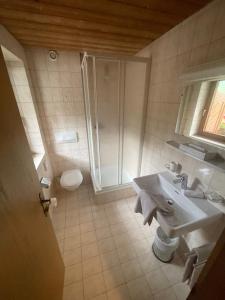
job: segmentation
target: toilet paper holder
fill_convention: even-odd
[[[49,215],[48,214],[51,201],[50,199],[44,199],[42,194],[40,191],[39,196],[40,202],[44,212],[45,216]]]

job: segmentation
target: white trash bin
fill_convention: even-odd
[[[171,238],[168,237],[164,232],[161,227],[158,227],[156,231],[156,233],[153,245],[152,244],[152,249],[154,254],[160,261],[165,262],[170,262],[173,258],[175,250],[178,248],[179,244],[179,237]]]

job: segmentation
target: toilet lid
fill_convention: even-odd
[[[83,177],[80,170],[78,169],[72,169],[74,170],[64,171],[62,175],[60,181],[63,186],[72,186],[81,184]]]

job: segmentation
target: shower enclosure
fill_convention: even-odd
[[[85,54],[82,60],[82,70],[84,89],[89,148],[91,168],[91,175],[95,192],[119,188],[131,182],[133,177],[137,177],[140,173],[143,143],[143,138],[145,122],[145,114],[147,107],[147,103],[149,75],[149,59],[138,57],[112,57],[90,54]]]

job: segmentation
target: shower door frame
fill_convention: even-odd
[[[120,189],[130,186],[132,182],[128,183],[122,183],[122,172],[121,172],[123,161],[123,138],[124,132],[123,128],[124,110],[125,79],[125,74],[124,70],[121,66],[125,61],[134,62],[141,62],[146,64],[145,79],[144,97],[143,108],[143,115],[141,127],[141,134],[140,138],[137,177],[140,176],[143,151],[144,140],[146,121],[147,116],[148,96],[149,86],[150,80],[151,58],[147,58],[135,56],[134,57],[126,56],[114,56],[102,55],[90,52],[88,53],[85,52],[81,63],[85,104],[86,122],[88,138],[89,155],[91,170],[91,174],[94,190],[96,194]],[[119,61],[119,83],[122,79],[123,84],[119,86],[118,96],[119,98],[119,139],[118,176],[118,180],[119,184],[105,187],[101,187],[101,172],[100,145],[98,130],[97,96],[96,73],[96,58],[99,58],[105,60]],[[99,182],[97,182],[96,177],[95,155],[94,152],[95,151],[93,143],[93,130],[92,126],[89,87],[88,67],[87,58],[90,57],[93,59],[93,82],[94,92],[95,120],[97,120],[96,125],[95,123],[97,134],[96,132],[97,147],[97,155],[99,174]]]

